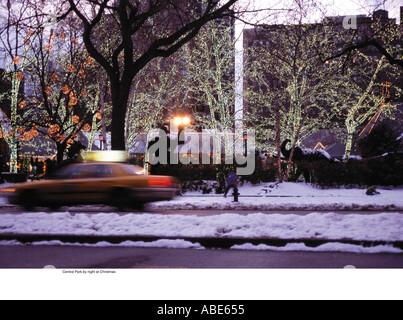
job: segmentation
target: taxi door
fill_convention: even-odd
[[[114,187],[119,179],[118,174],[115,169],[113,165],[107,164],[97,163],[99,164],[91,164],[86,166],[86,170],[87,174],[83,181],[85,185],[80,187],[82,193],[85,198],[85,202],[90,203],[103,203],[110,198],[110,192]]]
[[[82,193],[84,185],[84,179],[88,174],[85,166],[81,165],[72,165],[62,169],[54,175],[51,179],[47,181],[43,191],[45,192],[48,203],[55,203],[63,205],[65,204],[78,203],[85,199],[85,195]]]
[[[88,185],[92,175],[92,168],[86,164],[81,166],[76,166],[75,168],[67,178],[62,181],[61,190],[61,200],[69,204],[83,204],[87,203],[89,197],[88,190],[89,190]]]

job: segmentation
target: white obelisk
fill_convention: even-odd
[[[242,22],[237,20],[235,23],[235,130],[243,131],[243,126],[244,104],[243,98],[244,86],[244,82],[243,78],[244,74],[244,61],[243,38],[243,33],[245,26]]]

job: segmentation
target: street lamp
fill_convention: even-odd
[[[173,121],[174,121],[174,123],[177,127],[182,126],[180,125],[186,126],[190,125],[191,121],[192,120],[188,117],[175,117]]]
[[[190,124],[191,122],[190,118],[186,117],[182,119],[182,124],[186,126]]]
[[[169,144],[169,148],[173,147],[172,148],[171,152],[175,152],[173,151],[177,149],[179,154],[180,146],[185,145],[185,141],[181,141],[181,134],[185,128],[191,124],[191,118],[187,116],[175,116],[171,121],[171,129],[174,133],[174,135],[177,135],[175,139],[175,140],[172,141],[174,145],[175,146],[171,145],[171,141],[169,141],[170,145]]]

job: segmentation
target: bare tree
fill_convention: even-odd
[[[207,0],[200,2],[192,2],[177,0],[123,0],[119,1],[109,0],[90,0],[82,1],[68,0],[71,10],[80,18],[84,25],[84,42],[90,54],[107,73],[110,81],[113,107],[112,114],[112,150],[125,150],[125,122],[128,103],[133,79],[149,62],[158,57],[169,57],[185,44],[197,35],[200,29],[208,22],[229,13],[230,8],[239,0],[229,0],[222,2],[214,0]],[[107,39],[113,36],[113,47],[107,52],[102,52],[97,46],[96,40],[99,36],[98,32],[102,34],[100,39]],[[97,28],[104,20],[108,20],[109,27],[102,29]]]

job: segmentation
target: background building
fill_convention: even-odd
[[[247,29],[244,31],[243,40],[245,56],[244,59],[250,65],[264,63],[258,56],[248,54],[257,48],[265,48],[268,52],[277,50],[281,43],[285,38],[285,34],[294,26],[290,25],[266,25],[258,28]],[[344,35],[349,34],[345,27],[345,16],[339,16],[335,17],[328,17],[321,23],[300,26],[305,29],[322,36],[330,46],[334,46],[337,52],[342,52],[348,44]],[[390,19],[388,11],[382,10],[378,10],[373,13],[372,18],[365,15],[360,15],[356,17],[355,43],[362,43],[374,39],[383,44],[383,39],[375,36],[373,25],[379,23],[384,26],[391,25],[396,26],[396,19]],[[377,80],[378,83],[382,83],[383,88],[379,89],[379,96],[383,95],[387,96],[385,104],[393,103],[396,107],[397,111],[394,117],[396,121],[402,121],[403,108],[402,107],[403,103],[402,96],[399,97],[393,87],[403,88],[403,76],[390,79],[386,72],[381,72]],[[272,75],[276,73],[269,69],[272,67],[266,69],[265,73],[258,76],[265,79],[267,85],[264,87],[258,85],[256,79],[256,75],[246,75],[244,79],[244,92],[255,92],[260,91],[262,95],[269,94],[280,88],[285,89],[288,84],[284,78],[280,79]],[[302,141],[303,146],[309,148],[316,148],[320,147],[332,150],[337,150],[333,155],[340,157],[340,152],[344,147],[345,141],[328,130],[318,130],[308,138]],[[377,58],[382,58],[382,53],[375,47],[370,45],[364,47],[360,50],[365,56]],[[368,119],[366,124],[359,129],[362,131],[366,128],[370,128],[383,117],[377,115],[372,119]],[[246,99],[244,103],[245,113],[256,112],[255,105]],[[257,111],[260,116],[269,118],[268,110],[264,111]],[[403,44],[401,39],[393,44],[401,48]],[[284,57],[293,54],[291,47],[289,52],[283,52]],[[274,122],[267,123],[268,128],[274,129]],[[312,87],[316,84],[315,76],[311,77]],[[331,26],[332,34],[326,34],[328,26]],[[350,59],[347,54],[339,59]],[[275,141],[273,140],[268,143],[274,145]],[[278,53],[278,60],[283,59]],[[318,68],[323,63],[318,62]],[[368,134],[369,130],[363,132]],[[299,27],[295,25],[296,30]],[[318,70],[318,79],[320,78]]]

